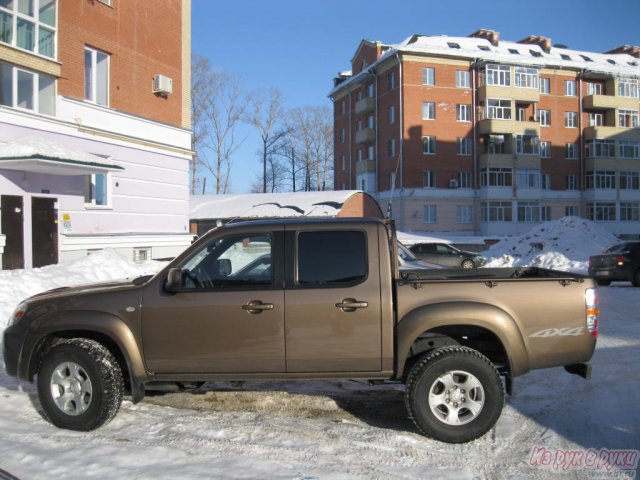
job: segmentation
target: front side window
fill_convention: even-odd
[[[85,204],[88,206],[92,206],[105,207],[109,205],[109,174],[105,173],[95,173],[97,174],[85,175],[84,190]]]
[[[84,98],[89,101],[100,105],[107,106],[109,98],[109,55],[101,51],[86,47],[85,52],[84,83]]]
[[[55,58],[56,31],[56,0],[1,0],[0,5],[0,42],[50,58]]]
[[[30,71],[4,62],[0,62],[0,104],[12,108],[18,108],[49,115],[55,115],[55,78],[49,76],[42,73]]]
[[[269,287],[273,285],[272,260],[272,242],[269,234],[253,234],[251,235],[234,235],[220,238],[206,245],[194,254],[182,267],[182,287],[186,289],[242,289],[260,287]]]
[[[296,284],[302,286],[316,286],[353,284],[365,280],[368,272],[367,265],[367,246],[365,233],[361,231],[317,231],[313,232],[299,232],[297,240],[297,261]]]

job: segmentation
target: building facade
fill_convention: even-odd
[[[603,54],[571,50],[551,43],[547,38],[532,35],[518,42],[501,41],[498,32],[481,29],[467,37],[413,36],[394,46],[363,40],[352,59],[352,70],[337,75],[330,96],[334,103],[335,189],[361,189],[375,196],[384,209],[388,208],[401,229],[439,231],[488,235],[516,234],[529,230],[533,224],[570,215],[583,216],[601,224],[614,234],[631,236],[640,233],[640,133],[639,110],[640,48],[624,46]]]
[[[115,248],[133,259],[173,257],[190,244],[188,176],[191,153],[190,96],[191,0],[126,1],[122,0],[0,0],[0,184],[1,206],[0,252],[4,269],[37,267],[72,260],[98,249]]]

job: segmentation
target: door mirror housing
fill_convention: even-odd
[[[217,259],[216,264],[217,274],[218,278],[226,278],[231,274],[232,270],[232,265],[230,259]]]
[[[173,293],[179,291],[182,286],[182,270],[179,268],[171,268],[168,272],[167,277],[165,281],[164,288],[165,291]]]

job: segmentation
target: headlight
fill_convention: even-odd
[[[10,326],[14,325],[20,321],[20,320],[25,314],[27,310],[27,304],[25,303],[20,303],[12,314],[9,318],[6,326]]]

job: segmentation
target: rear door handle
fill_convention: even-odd
[[[335,307],[341,309],[345,312],[353,312],[357,309],[366,308],[368,307],[368,302],[360,301],[355,300],[357,299],[350,298],[346,298],[340,302],[335,304]]]
[[[258,314],[266,310],[274,310],[274,303],[264,303],[259,300],[251,300],[246,305],[242,305],[242,309],[252,314]]]

